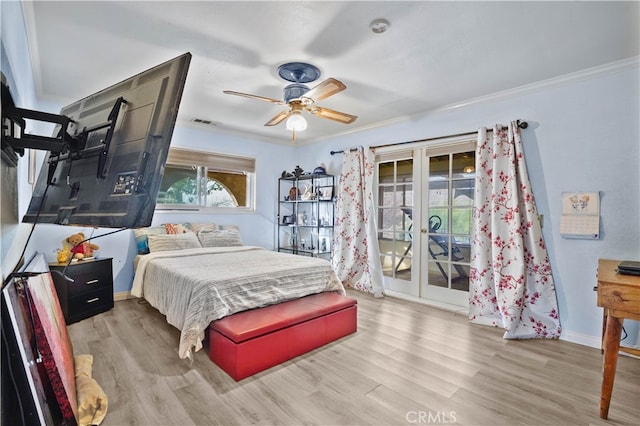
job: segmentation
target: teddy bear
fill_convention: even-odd
[[[96,245],[84,240],[85,240],[85,236],[82,232],[71,235],[65,241],[72,246],[71,251],[73,254],[74,259],[82,259],[93,256],[93,251],[98,250],[99,246]]]

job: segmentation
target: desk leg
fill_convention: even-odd
[[[607,316],[606,309],[603,309],[602,331],[601,338],[601,354],[604,354],[604,341],[606,328]]]
[[[600,417],[604,419],[608,419],[608,414],[613,387],[617,364],[620,341],[623,319],[612,316],[607,314],[604,342],[603,376],[601,392],[600,411]]]

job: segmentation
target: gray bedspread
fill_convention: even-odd
[[[137,265],[131,295],[138,297],[143,297],[153,306],[166,316],[168,322],[180,330],[179,358],[191,358],[193,350],[201,349],[206,330],[210,322],[228,315],[245,310],[282,302],[311,294],[329,291],[345,294],[345,290],[328,261],[321,259],[280,253],[253,246],[204,248],[151,253],[140,258]]]

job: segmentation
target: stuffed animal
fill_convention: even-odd
[[[84,234],[80,232],[72,235],[67,238],[66,241],[68,243],[72,246],[71,251],[75,259],[82,259],[93,256],[93,251],[98,250],[100,247],[87,241],[82,242],[85,238]]]
[[[70,247],[66,245],[60,250],[58,250],[57,255],[57,262],[60,263],[67,263],[70,258],[72,255]]]

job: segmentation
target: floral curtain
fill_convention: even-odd
[[[470,320],[476,323],[501,327],[506,330],[503,338],[558,338],[561,331],[555,289],[549,260],[526,167],[518,123],[512,121],[507,128],[497,124],[490,135],[484,128],[479,130],[476,160],[476,179],[473,215],[474,227],[471,249],[471,260],[469,314]]]
[[[375,210],[373,193],[374,183],[375,159],[371,150],[360,147],[352,150],[345,150],[342,171],[338,181],[332,263],[338,277],[346,287],[350,287],[366,292],[373,293],[375,297],[383,297],[383,277],[376,231]]]

